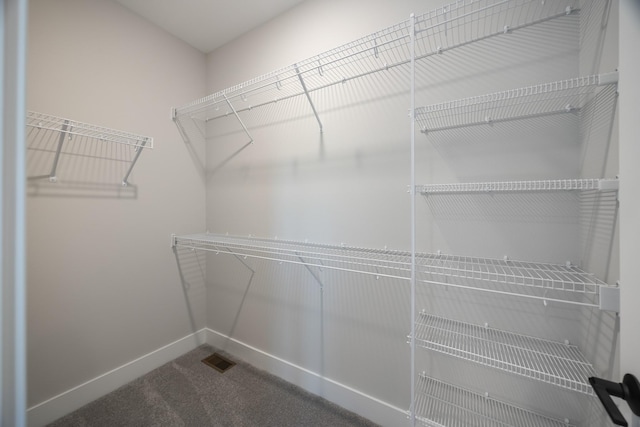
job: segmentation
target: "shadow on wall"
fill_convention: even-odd
[[[194,333],[198,331],[198,327],[196,323],[194,305],[198,302],[202,303],[206,298],[206,279],[205,281],[206,262],[205,255],[194,250],[173,246],[173,250],[180,279],[185,299],[185,303],[189,318],[191,329]]]
[[[29,196],[137,199],[137,187],[130,183],[134,167],[144,148],[152,148],[153,139],[43,114],[30,112],[27,118],[26,141],[27,187]]]

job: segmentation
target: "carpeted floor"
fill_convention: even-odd
[[[346,427],[350,426],[373,427],[377,425],[280,379],[241,362],[222,374],[200,361],[216,351],[211,347],[204,345],[66,416],[52,423],[51,427],[70,427],[160,426],[164,427],[181,426],[189,427],[222,426],[246,427],[253,426],[293,427],[316,426]]]

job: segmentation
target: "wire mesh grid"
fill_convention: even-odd
[[[26,126],[30,128],[29,133],[35,136],[29,140],[33,142],[38,142],[37,135],[39,131],[63,132],[68,135],[86,137],[85,141],[89,142],[94,141],[99,141],[123,144],[128,146],[144,148],[153,148],[153,138],[90,124],[68,119],[58,117],[47,114],[29,111],[27,113]]]
[[[539,381],[593,396],[592,388],[589,384],[588,378],[596,375],[592,365],[587,361],[577,347],[568,343],[561,343],[518,334],[489,327],[465,323],[421,312],[416,320],[416,342],[421,347]]]
[[[576,0],[559,1],[503,0],[462,0],[441,7],[417,17],[416,22],[416,55],[418,59],[440,53],[478,41],[505,34],[552,19],[578,12]]]
[[[176,118],[182,116],[207,121],[225,117],[315,91],[410,63],[411,20],[407,20],[346,44],[299,62],[257,77],[194,101],[175,110]],[[483,0],[469,1],[461,0],[416,17],[416,55],[418,59],[489,37],[578,11],[574,6],[575,0],[559,2],[541,2],[537,0]]]
[[[239,237],[210,234],[199,235],[179,236],[175,237],[175,244],[179,246],[215,252],[217,254],[231,254],[246,258],[252,258],[317,267],[318,268],[360,273],[381,277],[387,277],[408,280],[410,276],[410,253],[406,252],[381,249],[372,249],[281,240]]]
[[[495,289],[482,287],[481,283],[498,283],[508,285],[500,293],[598,307],[599,286],[609,286],[576,266],[506,260],[466,257],[438,254],[416,253],[417,282],[467,288],[495,293]],[[232,254],[242,257],[305,265],[319,268],[352,272],[404,280],[410,280],[411,264],[411,252],[385,249],[375,249],[251,237],[232,236],[207,233],[174,237],[174,245],[200,250],[205,250],[220,254]],[[452,278],[465,279],[464,284],[456,283]],[[585,303],[581,298],[588,295],[591,299]],[[546,291],[557,291],[548,295]],[[527,294],[528,290],[538,291]]]
[[[518,407],[466,389],[461,388],[427,376],[423,373],[418,378],[415,406],[417,418],[423,425],[431,427],[505,427],[509,426],[528,427],[574,427],[566,420],[559,420]]]
[[[558,180],[543,180],[521,181],[493,182],[457,183],[437,184],[428,184],[416,186],[416,192],[423,194],[437,194],[487,192],[530,192],[553,191],[570,191],[574,190],[585,191],[593,190],[604,191],[614,191],[618,189],[618,179],[560,179]]]
[[[234,111],[239,113],[305,94],[305,85],[308,92],[312,92],[400,65],[409,63],[410,21],[404,21],[352,42],[307,59],[215,93],[176,109],[176,116],[188,116],[208,121],[228,116]]]
[[[578,112],[599,86],[617,84],[617,72],[607,74],[586,76],[569,79],[456,100],[428,106],[421,107],[416,109],[416,120],[423,133],[491,123],[563,113]]]
[[[28,112],[26,128],[27,162],[27,175],[32,185],[42,179],[47,179],[52,182],[63,182],[86,188],[88,184],[127,186],[134,165],[143,148],[152,148],[153,144],[152,138],[35,112]]]
[[[430,256],[421,256],[418,261],[422,271],[438,275],[448,275],[452,276],[530,286],[590,293],[597,293],[597,286],[605,284],[597,280],[592,274],[587,273],[572,265],[567,266],[563,265],[510,260],[506,260],[446,255],[432,255]]]

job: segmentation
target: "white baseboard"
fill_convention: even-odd
[[[256,367],[273,374],[312,393],[320,396],[350,411],[360,415],[378,424],[391,427],[406,426],[410,424],[406,410],[404,410],[331,379],[325,377],[247,344],[205,327],[206,333],[206,342],[214,347],[223,350]]]
[[[325,377],[247,344],[207,328],[203,328],[199,331],[182,338],[75,387],[32,407],[27,410],[28,427],[40,427],[52,422],[65,415],[72,412],[160,366],[194,349],[200,345],[206,343],[223,350],[256,367],[271,373],[314,394],[321,396],[346,409],[369,419],[383,426],[398,426],[409,425],[406,411],[333,380]]]
[[[40,427],[52,422],[73,411],[147,373],[207,342],[208,333],[205,329],[201,330],[180,339],[101,375],[62,393],[32,407],[27,410],[27,422],[29,427]]]

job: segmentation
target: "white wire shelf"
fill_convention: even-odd
[[[298,264],[321,269],[327,269],[366,274],[378,277],[387,277],[401,279],[409,279],[411,253],[384,249],[373,249],[350,247],[343,245],[329,245],[313,243],[250,237],[243,237],[212,234],[208,233],[173,237],[172,245],[200,250],[210,251],[219,254],[229,254],[244,258],[261,259],[283,263]]]
[[[597,375],[592,365],[584,357],[577,347],[568,343],[556,342],[522,335],[489,327],[465,323],[429,314],[422,310],[416,321],[416,344],[421,347],[532,379],[589,395],[594,395],[587,378]]]
[[[454,129],[471,126],[483,125],[521,119],[532,118],[565,113],[575,113],[581,109],[599,87],[605,86],[616,85],[618,80],[618,72],[587,76],[531,86],[462,99],[416,108],[415,117],[418,125],[423,133]]]
[[[438,255],[426,254],[416,258],[418,275],[417,280],[424,283],[440,284],[460,288],[483,291],[499,294],[514,295],[541,300],[545,303],[552,301],[595,307],[606,309],[600,296],[603,289],[619,289],[610,286],[593,275],[569,263],[565,265],[501,259],[482,258],[437,254]]]
[[[430,427],[506,427],[510,426],[527,427],[575,427],[569,421],[556,419],[497,400],[491,397],[449,384],[421,373],[418,378],[415,406],[416,418],[422,425]]]
[[[569,264],[562,265],[499,259],[465,257],[440,254],[416,253],[417,282],[455,287],[498,294],[513,295],[541,300],[546,303],[552,301],[608,309],[600,305],[602,288],[618,290],[577,267]],[[283,240],[233,236],[206,233],[172,237],[172,245],[223,254],[229,254],[245,258],[253,258],[334,270],[359,273],[378,277],[386,277],[409,281],[411,276],[411,253],[404,251],[352,247],[344,245],[330,245]]]
[[[237,118],[252,143],[253,138],[240,117],[241,113],[296,97],[306,95],[322,132],[322,123],[310,94],[318,90],[409,64],[411,60],[411,20],[407,20],[349,43],[299,62],[263,75],[173,109],[173,118],[185,141],[203,137],[203,123],[229,116]],[[415,17],[416,39],[416,59],[420,60],[448,52],[456,48],[503,35],[550,20],[579,13],[578,0],[571,0],[542,2],[538,0],[460,0]]]
[[[426,194],[476,193],[497,192],[534,192],[557,191],[617,191],[619,186],[619,179],[560,179],[558,180],[540,180],[526,181],[492,182],[456,183],[438,184],[429,184],[416,186],[416,193]]]
[[[46,178],[53,182],[58,181],[58,168],[61,156],[71,156],[77,158],[101,159],[121,164],[119,181],[124,187],[129,184],[128,180],[135,164],[143,149],[153,149],[153,138],[54,116],[47,114],[29,111],[26,118],[27,134],[27,149],[33,154],[28,157],[28,163],[44,162],[47,169],[45,174],[28,177],[32,179]]]

